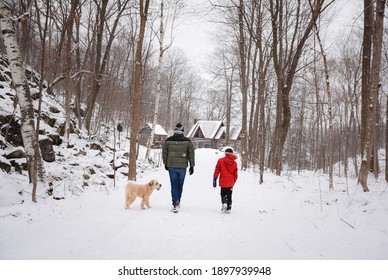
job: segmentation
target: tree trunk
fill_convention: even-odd
[[[372,1],[364,0],[364,34],[362,76],[362,130],[361,141],[362,139],[361,150],[362,160],[359,177],[359,181],[365,193],[369,191],[367,183],[368,172],[369,172],[372,159],[374,138],[376,134],[376,113],[378,101],[378,96],[380,77],[383,31],[383,27],[385,4],[386,0],[376,0],[376,18],[374,18]],[[371,73],[371,68],[374,72]]]
[[[38,144],[35,149],[34,166],[37,170],[35,176],[38,176],[40,181],[45,181],[45,173],[43,164],[43,160],[39,160],[40,156],[36,156],[41,152],[39,148],[39,138],[40,124],[42,108],[42,100],[43,86],[45,79],[45,70],[46,48],[46,42],[48,27],[49,16],[46,16],[43,27],[39,25],[40,27],[41,48],[42,46],[41,53],[40,75],[41,75],[39,82],[39,95],[38,110],[36,118],[36,125],[35,134],[36,140]],[[50,13],[49,5],[51,0],[46,0],[46,14],[49,15]],[[38,23],[40,21],[40,12],[37,12]],[[38,7],[37,0],[35,0],[35,5]],[[34,189],[34,197],[36,192],[36,189]],[[34,180],[38,180],[38,178],[34,178]]]
[[[249,126],[248,133],[249,136],[247,140],[248,148],[247,146],[248,156],[248,161],[254,163],[255,148],[257,147],[257,133],[258,127],[254,125],[255,110],[258,97],[256,96],[258,95],[256,87],[256,82],[257,78],[256,77],[257,71],[256,69],[257,65],[256,65],[258,50],[258,45],[256,41],[255,48],[253,58],[251,76],[251,91],[250,110],[248,126]]]
[[[26,79],[25,74],[24,63],[21,57],[21,53],[16,41],[11,12],[6,4],[2,1],[0,1],[0,25],[5,47],[6,46],[9,63],[12,75],[12,80],[17,96],[19,102],[21,118],[21,132],[23,140],[29,172],[30,178],[33,184],[32,201],[36,202],[36,191],[38,187],[45,188],[46,182],[44,176],[37,178],[37,168],[34,164],[34,157],[37,157],[36,162],[42,166],[42,170],[44,173],[43,165],[41,162],[41,156],[35,132],[34,111],[33,104],[27,79]]]
[[[258,155],[260,179],[259,180],[259,181],[261,185],[264,181],[264,177],[265,159],[265,145],[266,141],[265,140],[266,136],[265,121],[265,99],[266,101],[265,92],[266,85],[265,84],[265,80],[258,79],[262,82],[260,82],[260,86],[259,91],[259,106],[258,110],[260,111],[259,116],[259,121],[258,142]]]
[[[163,56],[165,51],[170,47],[172,42],[166,47],[164,47],[165,28],[164,23],[164,0],[161,0],[160,22],[159,39],[159,56],[157,70],[157,87],[155,99],[155,103],[153,121],[151,132],[150,136],[147,143],[146,157],[149,161],[151,146],[153,144],[154,140],[155,131],[158,120],[159,106],[160,102],[161,90],[161,75],[163,60]],[[175,14],[172,20],[172,24],[171,31],[173,30],[173,26],[175,19]]]
[[[368,114],[369,100],[370,90],[369,92],[370,84],[370,66],[371,57],[373,26],[373,6],[370,0],[364,0],[364,27],[362,65],[362,87],[361,91],[362,95],[361,118],[361,158],[362,158],[359,176],[358,181],[362,186],[365,192],[369,191],[367,184],[368,168],[369,156],[369,140],[370,128],[368,124]]]
[[[90,92],[87,99],[87,105],[85,119],[84,121],[86,130],[90,133],[91,127],[91,123],[94,109],[97,97],[99,93],[101,85],[102,75],[104,73],[104,69],[102,69],[102,63],[103,65],[102,56],[103,32],[106,19],[107,7],[109,0],[101,0],[101,6],[98,11],[96,17],[96,28],[97,26],[96,35],[96,47],[95,54],[96,56],[94,66],[94,76],[93,81]]]
[[[264,55],[261,43],[260,42],[259,61],[259,66],[258,89],[258,99],[257,107],[256,112],[257,110],[257,116],[258,120],[254,122],[258,122],[258,158],[260,178],[259,181],[261,185],[264,181],[265,158],[266,144],[266,138],[265,119],[266,102],[267,98],[266,94],[267,90],[267,86],[266,82],[268,69],[270,61],[270,58]]]
[[[79,129],[80,128],[82,127],[81,106],[82,86],[81,82],[82,78],[80,75],[80,77],[76,79],[75,84],[75,113],[77,117],[78,125]],[[76,48],[76,53],[75,57],[76,63],[75,61],[77,71],[80,71],[81,67],[81,52],[79,47]],[[79,45],[80,39],[80,24],[79,20],[76,24],[76,41]]]
[[[258,91],[258,99],[256,111],[258,116],[255,116],[255,123],[257,123],[258,129],[258,139],[257,143],[258,147],[257,149],[258,157],[259,170],[260,176],[259,182],[261,185],[264,181],[265,156],[266,138],[265,120],[266,116],[265,117],[266,99],[267,101],[266,94],[267,90],[266,89],[266,81],[268,66],[270,61],[270,57],[264,57],[264,55],[261,43],[260,42],[259,53],[259,57]]]
[[[70,9],[68,17],[66,24],[67,41],[66,42],[66,58],[64,67],[65,79],[66,82],[65,87],[65,108],[66,112],[65,125],[65,142],[67,146],[69,143],[70,131],[71,111],[72,113],[71,106],[71,90],[70,86],[71,84],[71,80],[70,76],[72,65],[72,46],[73,28],[75,16],[75,12],[79,4],[79,0],[72,0]]]
[[[165,1],[161,0],[160,14],[159,47],[159,56],[157,70],[157,87],[155,99],[155,103],[153,121],[150,136],[147,143],[146,157],[149,161],[151,146],[154,141],[155,130],[157,124],[159,107],[161,91],[161,70],[163,59],[163,55],[165,50],[163,46],[164,42],[164,33],[165,35],[164,25],[163,20],[164,22],[164,2]]]
[[[386,110],[386,123],[385,127],[386,131],[385,154],[385,179],[388,183],[388,158],[387,154],[388,150],[388,110]],[[386,104],[386,108],[388,108],[388,100],[387,98]]]
[[[246,75],[247,67],[245,49],[244,20],[243,22],[244,12],[244,1],[240,0],[239,11],[238,10],[239,16],[239,43],[240,65],[240,79],[242,98],[242,119],[241,142],[241,169],[245,170],[248,166],[248,162],[247,157],[248,157],[247,146],[247,86],[247,73]]]
[[[142,81],[141,82],[142,74],[142,53],[145,30],[149,5],[150,0],[140,0],[140,27],[139,36],[137,40],[136,55],[135,59],[136,59],[134,75],[134,89],[132,101],[131,120],[130,148],[129,155],[129,165],[128,180],[136,180],[136,171],[137,149],[137,145],[139,129],[141,99]]]
[[[382,50],[384,31],[384,15],[386,4],[386,0],[376,0],[376,16],[374,22],[373,35],[372,64],[371,69],[372,73],[371,80],[371,96],[372,96],[374,112],[370,119],[370,125],[372,129],[371,154],[370,170],[374,173],[376,179],[378,178],[379,170],[378,156],[379,138],[379,95],[379,91],[381,86],[380,82],[380,78],[382,54]]]
[[[232,103],[233,89],[233,85],[234,67],[232,67],[230,75],[230,78],[227,76],[226,69],[225,69],[226,87],[226,95],[227,93],[226,100],[227,104],[226,105],[226,136],[225,134],[226,145],[230,145],[230,135],[231,119]]]
[[[333,128],[333,121],[332,104],[331,91],[329,77],[329,72],[327,60],[323,45],[320,38],[319,31],[318,27],[315,24],[316,31],[316,35],[320,48],[321,54],[323,59],[325,75],[326,92],[328,100],[328,106],[329,128],[328,146],[329,152],[329,190],[333,190],[334,189],[333,184],[333,173],[334,161]]]

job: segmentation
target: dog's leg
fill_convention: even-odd
[[[141,204],[141,209],[145,209],[144,205],[147,203],[146,200],[145,196],[144,198],[143,196]]]
[[[135,201],[136,197],[128,196],[126,198],[126,207],[124,208],[129,209],[131,204]]]
[[[147,208],[151,208],[151,206],[149,202],[149,197],[147,197],[146,200],[145,205],[146,203]]]
[[[128,195],[126,192],[125,197],[125,209],[128,209],[129,207],[128,199]]]

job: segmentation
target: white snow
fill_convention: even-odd
[[[151,197],[152,209],[140,210],[140,199],[136,200],[129,210],[124,210],[124,187],[126,180],[124,176],[119,177],[114,189],[112,179],[105,179],[105,185],[98,179],[94,179],[95,184],[77,193],[75,186],[82,186],[82,177],[79,170],[74,170],[74,177],[63,182],[55,182],[65,199],[40,198],[35,205],[30,199],[26,175],[0,173],[0,260],[141,260],[147,261],[170,260],[167,264],[186,264],[181,260],[194,260],[196,265],[209,265],[202,260],[211,260],[215,264],[228,264],[227,260],[236,260],[239,265],[252,264],[251,260],[388,260],[388,191],[384,180],[369,180],[370,193],[364,193],[355,179],[335,178],[334,191],[328,191],[328,176],[305,171],[299,174],[291,172],[278,177],[266,172],[264,185],[259,185],[257,175],[251,171],[240,171],[233,195],[232,214],[222,214],[218,187],[212,188],[212,177],[215,163],[224,153],[210,149],[197,149],[195,172],[186,178],[180,212],[176,214],[170,212],[171,208],[170,186],[168,174],[163,167],[145,170],[138,181],[145,182],[154,178],[159,180],[163,185],[160,191],[155,191]],[[90,164],[104,164],[104,156],[96,154],[94,158],[90,158]],[[56,170],[50,169],[55,173],[63,172],[59,163]],[[23,190],[23,204],[21,200],[18,193]],[[116,261],[113,267],[118,269]]]
[[[64,191],[62,200],[55,200],[51,198],[39,199],[37,204],[32,203],[28,193],[23,193],[24,204],[17,203],[18,192],[22,189],[28,191],[27,176],[13,176],[0,171],[0,222],[0,259],[71,259],[108,260],[112,259],[179,260],[227,259],[296,260],[388,260],[388,193],[385,181],[370,181],[370,193],[364,193],[354,179],[335,178],[335,191],[328,191],[327,175],[309,172],[284,174],[281,178],[266,172],[264,185],[259,185],[257,175],[251,171],[240,171],[238,180],[234,189],[232,214],[227,215],[220,212],[219,188],[212,188],[212,176],[216,160],[224,154],[213,149],[197,149],[195,172],[192,176],[186,175],[181,211],[177,214],[171,213],[170,187],[168,173],[162,168],[145,172],[138,181],[146,182],[154,177],[163,184],[162,190],[153,192],[151,199],[152,209],[140,210],[140,198],[128,210],[124,210],[124,192],[125,176],[120,177],[114,190],[112,179],[105,179],[105,186],[96,179],[96,186],[90,186],[79,194]],[[75,176],[62,188],[82,186],[82,176]],[[89,157],[92,162],[104,162],[103,157],[97,155],[94,159]]]

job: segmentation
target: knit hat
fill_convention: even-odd
[[[176,126],[174,130],[175,131],[182,131],[183,133],[184,129],[181,123],[178,122],[176,125]]]
[[[228,147],[225,151],[225,153],[232,153],[233,155],[233,149],[229,148]]]

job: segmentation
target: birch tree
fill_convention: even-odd
[[[146,159],[149,159],[150,155],[151,146],[154,141],[155,130],[158,120],[159,107],[161,92],[161,71],[163,62],[163,58],[165,51],[171,47],[172,43],[172,36],[170,42],[166,47],[164,44],[165,35],[167,28],[167,23],[171,20],[171,36],[173,32],[174,27],[174,23],[180,6],[181,5],[180,1],[172,1],[174,6],[172,8],[173,9],[172,20],[167,15],[166,19],[164,14],[165,8],[165,4],[164,0],[161,0],[160,7],[160,17],[159,38],[158,36],[159,44],[159,54],[157,70],[157,83],[156,81],[157,86],[155,99],[155,103],[153,120],[151,132],[147,144]],[[169,6],[168,5],[167,9],[171,8]]]
[[[36,192],[38,188],[45,189],[46,182],[43,171],[41,176],[37,177],[37,165],[34,164],[34,158],[36,158],[35,162],[43,167],[41,156],[35,131],[34,110],[28,82],[25,76],[25,70],[19,47],[15,35],[14,24],[10,8],[6,1],[0,0],[0,23],[1,31],[8,58],[12,76],[12,80],[19,103],[20,108],[21,130],[29,171],[30,181],[33,185],[32,197],[32,201],[36,203]]]

